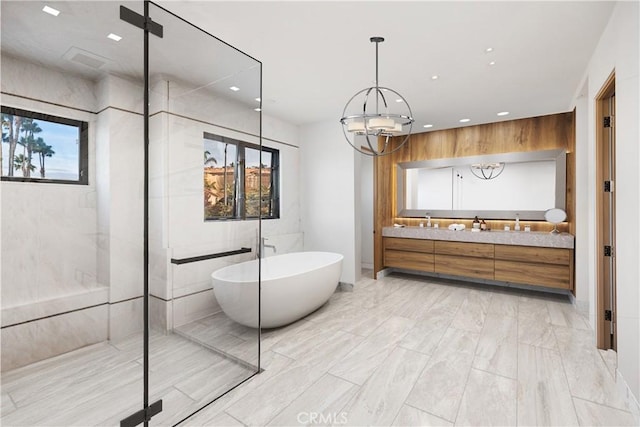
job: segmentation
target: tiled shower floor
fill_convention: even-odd
[[[118,426],[121,419],[142,408],[143,375],[142,364],[142,335],[138,334],[116,343],[103,342],[11,371],[2,373],[1,389],[2,401],[0,426]],[[253,371],[177,334],[153,334],[150,339],[150,372],[149,381],[152,403],[158,399],[163,399],[164,410],[152,420],[151,425],[172,425],[220,395],[232,386],[251,376]]]

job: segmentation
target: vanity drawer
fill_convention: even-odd
[[[395,250],[404,251],[409,251],[429,253],[433,253],[434,249],[434,240],[400,238],[386,237],[383,239],[384,245],[384,249],[387,250],[391,249]]]
[[[468,257],[487,258],[494,259],[494,244],[460,242],[441,241],[435,241],[435,254],[452,255]]]
[[[465,256],[442,255],[438,253],[435,256],[435,272],[443,274],[462,276],[486,279],[494,279],[494,262],[493,258],[477,258]]]
[[[547,264],[570,265],[572,261],[573,254],[571,249],[553,248],[522,246],[500,245],[495,245],[495,260],[502,260],[519,261],[523,262]]]
[[[430,253],[415,252],[407,251],[402,251],[386,249],[384,252],[384,260],[383,262],[385,267],[392,267],[409,269],[427,272],[434,272],[434,255]]]
[[[566,289],[573,289],[572,276],[572,269],[565,265],[551,264],[541,264],[513,261],[495,260],[495,280],[514,283],[535,285]]]

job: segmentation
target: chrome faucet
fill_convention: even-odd
[[[278,253],[275,245],[269,245],[264,242],[268,239],[264,237],[263,236],[260,240],[260,245],[259,250],[258,257],[263,258],[265,257],[265,248],[269,248],[273,249],[274,253]]]

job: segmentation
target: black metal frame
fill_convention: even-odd
[[[144,239],[143,259],[144,265],[144,311],[143,376],[144,388],[143,409],[120,421],[120,427],[133,427],[143,423],[147,427],[151,418],[162,411],[162,399],[149,405],[149,203],[148,199],[149,193],[149,60],[149,33],[163,38],[163,28],[160,24],[153,22],[149,15],[149,4],[153,3],[155,7],[181,20],[260,64],[260,95],[262,95],[262,63],[254,58],[156,4],[148,0],[144,0],[144,17],[120,5],[120,18],[133,25],[144,30],[144,171],[144,229],[143,233]],[[258,281],[259,285],[258,294],[258,359],[257,372],[232,388],[227,393],[254,376],[261,372],[261,261],[259,258]],[[262,162],[262,112],[259,116],[260,161]],[[259,220],[259,239],[262,234],[262,224]],[[249,248],[242,248],[239,253],[251,252]],[[213,401],[201,408],[197,412],[217,400]],[[178,424],[190,417],[192,414],[177,423]],[[214,257],[227,255],[213,254]],[[193,261],[175,260],[183,262],[194,262]],[[260,200],[262,195],[260,190]],[[258,219],[262,219],[261,214]]]
[[[205,217],[204,221],[226,221],[260,219],[280,219],[280,150],[262,145],[262,141],[260,138],[260,144],[256,144],[237,139],[211,133],[203,132],[203,139],[236,146],[237,147],[235,163],[234,161],[236,187],[234,190],[234,199],[233,216]],[[245,174],[245,148],[249,148],[260,151],[260,165],[263,165],[262,153],[265,152],[271,153],[272,157],[270,181],[271,192],[270,203],[272,215],[262,215],[261,210],[259,216],[246,216]],[[259,190],[260,208],[262,205],[262,187],[260,184]]]
[[[149,274],[149,205],[148,201],[149,191],[149,68],[149,33],[163,38],[163,30],[162,26],[152,21],[149,15],[149,0],[144,0],[144,17],[120,5],[120,19],[142,29],[144,36],[143,60],[144,65],[144,182],[143,237],[144,241],[143,248],[143,278],[144,282],[143,313],[144,336],[143,349],[143,409],[120,421],[120,427],[133,427],[143,423],[147,427],[150,419],[155,415],[162,411],[162,399],[149,405]]]
[[[15,182],[50,183],[62,184],[89,185],[88,177],[89,173],[88,168],[88,122],[49,114],[20,109],[2,105],[1,110],[2,114],[16,115],[22,117],[30,118],[60,124],[77,127],[79,140],[78,141],[78,180],[56,179],[47,178],[27,177],[4,176],[0,177],[2,181]]]

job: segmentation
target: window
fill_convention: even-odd
[[[260,218],[279,218],[279,151],[268,147],[263,147],[245,142],[204,132],[204,220]]]
[[[2,142],[1,147],[2,181],[10,181],[83,184],[88,184],[88,123],[80,121],[33,112],[2,106]]]

